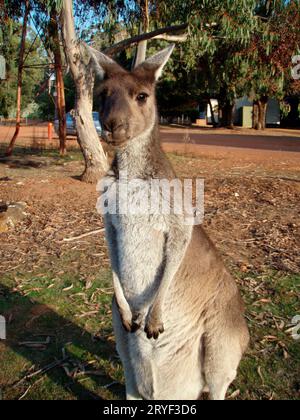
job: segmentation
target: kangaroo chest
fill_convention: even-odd
[[[125,187],[120,180],[110,176],[104,180],[103,193],[97,205],[101,207],[101,211],[105,213],[104,218],[106,226],[113,226],[113,233],[118,252],[118,261],[120,281],[126,298],[131,306],[137,309],[141,309],[146,306],[151,301],[158,286],[164,266],[164,250],[168,228],[167,219],[162,215],[151,213],[151,209],[147,206],[146,202],[149,197],[148,182],[140,180],[138,185],[132,188]]]

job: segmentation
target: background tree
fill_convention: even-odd
[[[93,95],[93,90],[95,78],[93,61],[91,57],[88,53],[85,46],[81,43],[76,34],[73,11],[73,5],[71,0],[62,0],[61,16],[62,32],[65,50],[73,79],[76,87],[76,108],[75,117],[79,143],[85,159],[85,171],[81,178],[87,182],[94,182],[98,180],[107,169],[108,165],[106,157],[101,145],[92,119]],[[113,46],[109,46],[104,52],[110,55],[114,55],[119,53],[130,47],[148,39],[168,33],[179,28],[169,27],[150,33],[144,34],[121,41]],[[112,11],[112,2],[100,2],[101,7],[106,6],[107,7],[104,11],[105,16],[115,14],[115,26],[119,19],[116,15],[118,10],[123,11],[124,7],[128,6],[127,2],[123,3],[117,1],[114,3],[115,7]],[[91,1],[90,6],[99,6],[98,2]]]
[[[63,61],[61,47],[59,24],[59,17],[55,5],[53,5],[50,10],[50,17],[48,25],[49,47],[53,55],[54,59],[56,82],[56,102],[57,116],[59,123],[60,154],[65,156],[66,152],[66,139],[67,135],[66,118],[66,111],[65,92],[63,72]]]
[[[218,99],[220,111],[220,121],[222,125],[231,127],[233,123],[232,119],[235,100],[240,94],[247,66],[242,53],[251,40],[251,36],[257,24],[257,20],[254,13],[256,4],[255,0],[244,1],[244,0],[223,1],[215,0],[210,1],[204,0],[195,0],[188,2],[165,0],[158,7],[160,17],[169,22],[173,21],[189,22],[189,36],[185,47],[183,45],[185,60],[184,64],[189,72],[197,72],[197,88],[202,90],[202,97],[206,100],[211,97]]]
[[[299,25],[300,19],[299,10],[299,1],[293,1],[287,2],[284,0],[279,0],[274,2],[266,1],[259,1],[256,9],[256,13],[258,17],[258,25],[252,37],[252,42],[250,48],[246,50],[245,54],[250,64],[246,78],[246,93],[254,100],[253,117],[253,128],[265,130],[266,126],[267,103],[270,98],[275,98],[281,101],[286,94],[287,84],[291,78],[291,67],[292,57],[296,52],[300,44],[299,33]]]
[[[28,82],[26,76],[34,80],[33,75],[38,71],[40,76],[43,72],[43,68],[46,64],[45,56],[47,52],[53,51],[53,59],[55,62],[56,80],[58,96],[57,106],[58,110],[60,125],[59,133],[60,135],[60,148],[61,154],[65,154],[66,136],[66,130],[64,96],[64,90],[62,72],[62,61],[60,47],[58,27],[55,14],[53,12],[51,20],[47,13],[47,1],[33,2],[30,1],[26,2],[16,0],[7,5],[7,18],[13,25],[18,27],[19,14],[24,13],[24,19],[22,28],[21,45],[19,49],[18,64],[17,108],[16,129],[13,137],[7,150],[7,154],[11,155],[16,140],[19,133],[20,127],[22,109],[21,108],[21,92],[22,94],[22,108],[24,109],[26,105],[27,92],[32,84]],[[13,70],[15,57],[9,55],[6,50],[6,55],[9,69],[8,74],[11,75],[10,80],[14,80],[14,74]],[[32,21],[35,25],[38,23],[36,32],[29,26]],[[3,95],[3,101],[7,103],[11,97]],[[33,53],[39,49],[39,57],[33,57]],[[10,42],[4,42],[4,49],[8,50],[7,46]],[[4,107],[6,116],[8,114],[8,106]],[[4,35],[7,30],[3,29]],[[43,42],[43,49],[40,47]],[[46,18],[49,18],[46,24]],[[10,38],[8,34],[5,35]]]
[[[82,179],[94,183],[107,169],[107,159],[95,130],[92,118],[93,102],[93,89],[95,78],[92,60],[85,47],[83,41],[116,58],[128,69],[144,59],[146,52],[150,54],[165,46],[165,42],[183,41],[174,53],[158,90],[159,107],[163,115],[170,117],[184,113],[196,119],[198,106],[204,110],[212,97],[218,99],[220,111],[220,124],[229,127],[233,127],[233,109],[237,98],[246,95],[255,100],[255,126],[264,128],[267,99],[272,96],[281,99],[288,95],[290,103],[294,100],[297,115],[299,106],[297,83],[290,78],[291,56],[299,47],[299,0],[284,1],[242,0],[192,0],[185,2],[178,0],[88,0],[84,2],[77,0],[41,0],[31,3],[33,18],[37,21],[38,35],[51,62],[48,67],[39,70],[45,74],[36,89],[41,113],[51,116],[54,110],[52,97],[47,95],[47,78],[55,70],[58,96],[57,107],[60,126],[61,153],[65,152],[65,111],[69,110],[75,93],[78,140],[85,159],[85,169]],[[18,10],[17,5],[24,5],[24,1],[13,0],[10,4]],[[65,90],[64,82],[70,83],[70,75],[73,80],[73,88]],[[66,55],[70,74],[63,74]],[[14,15],[14,24],[19,24],[19,16]],[[0,102],[4,84],[0,83]],[[9,95],[4,99],[9,109]],[[9,68],[11,75],[15,71],[13,65]],[[66,90],[67,105],[63,102]],[[63,39],[64,55],[60,46]],[[4,20],[7,13],[0,13]]]
[[[290,111],[285,122],[289,126],[294,126],[299,125],[300,120],[299,116],[300,92],[300,80],[294,80],[291,76],[291,60],[294,55],[300,55],[300,0],[293,0],[288,2],[284,2],[279,14],[275,17],[273,25],[273,30],[279,33],[280,37],[272,51],[272,59],[285,75],[284,86],[284,95],[290,106]]]
[[[22,93],[23,73],[25,52],[26,42],[27,28],[28,20],[30,9],[30,4],[29,0],[25,0],[25,5],[24,16],[23,20],[22,33],[19,56],[18,71],[17,94],[16,117],[16,126],[14,134],[7,149],[6,154],[8,156],[12,155],[13,148],[19,133],[21,124],[21,107]]]
[[[79,144],[85,159],[85,170],[82,176],[82,180],[89,182],[95,182],[101,178],[108,167],[107,159],[95,128],[92,116],[94,79],[94,73],[93,64],[88,56],[85,48],[78,40],[75,29],[72,0],[64,0],[62,4],[61,13],[61,18],[62,32],[65,49],[65,53],[67,57],[73,79],[75,83],[76,91],[76,105],[75,118]]]

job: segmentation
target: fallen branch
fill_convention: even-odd
[[[99,230],[92,231],[81,235],[76,237],[66,238],[63,239],[63,242],[70,242],[74,241],[79,240],[85,237],[98,234],[104,232],[104,229],[97,229]]]
[[[27,388],[27,389],[18,399],[18,400],[22,400],[29,392],[30,390],[44,379],[44,376],[43,376],[40,378]]]
[[[19,386],[21,383],[38,375],[42,375],[57,367],[58,367],[68,360],[70,358],[68,357],[65,358],[61,360],[57,361],[56,361],[30,374],[28,374],[11,386],[15,387]]]
[[[18,400],[22,400],[28,393],[32,387],[32,385],[30,385],[27,389]]]
[[[47,347],[47,345],[49,345],[51,341],[51,338],[49,337],[48,336],[46,340],[42,342],[30,341],[19,342],[18,345],[21,346],[27,347],[35,349],[46,349]]]
[[[83,313],[80,315],[76,315],[76,317],[80,319],[94,315],[95,315],[99,314],[99,310],[94,310],[96,311],[91,311]]]

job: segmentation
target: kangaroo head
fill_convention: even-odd
[[[145,133],[151,132],[156,122],[156,118],[157,112],[156,107],[155,86],[162,73],[163,69],[172,53],[174,45],[153,56],[130,72],[125,70],[109,57],[98,51],[90,47],[88,49],[96,68],[97,73],[101,81],[99,88],[100,102],[100,117],[104,130],[104,137],[107,142],[115,146],[123,146],[135,139],[140,137]]]

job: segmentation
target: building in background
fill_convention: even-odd
[[[247,128],[252,128],[253,122],[253,103],[250,99],[245,96],[245,97],[236,100],[234,112],[234,125],[241,126]],[[271,98],[268,102],[267,111],[267,126],[272,127],[280,127],[280,106],[279,102],[275,99]],[[214,115],[215,121],[217,124],[219,120],[218,100],[214,99],[211,99],[211,103]],[[211,108],[208,104],[207,109],[207,120],[208,124],[213,124],[212,114],[211,112]]]

